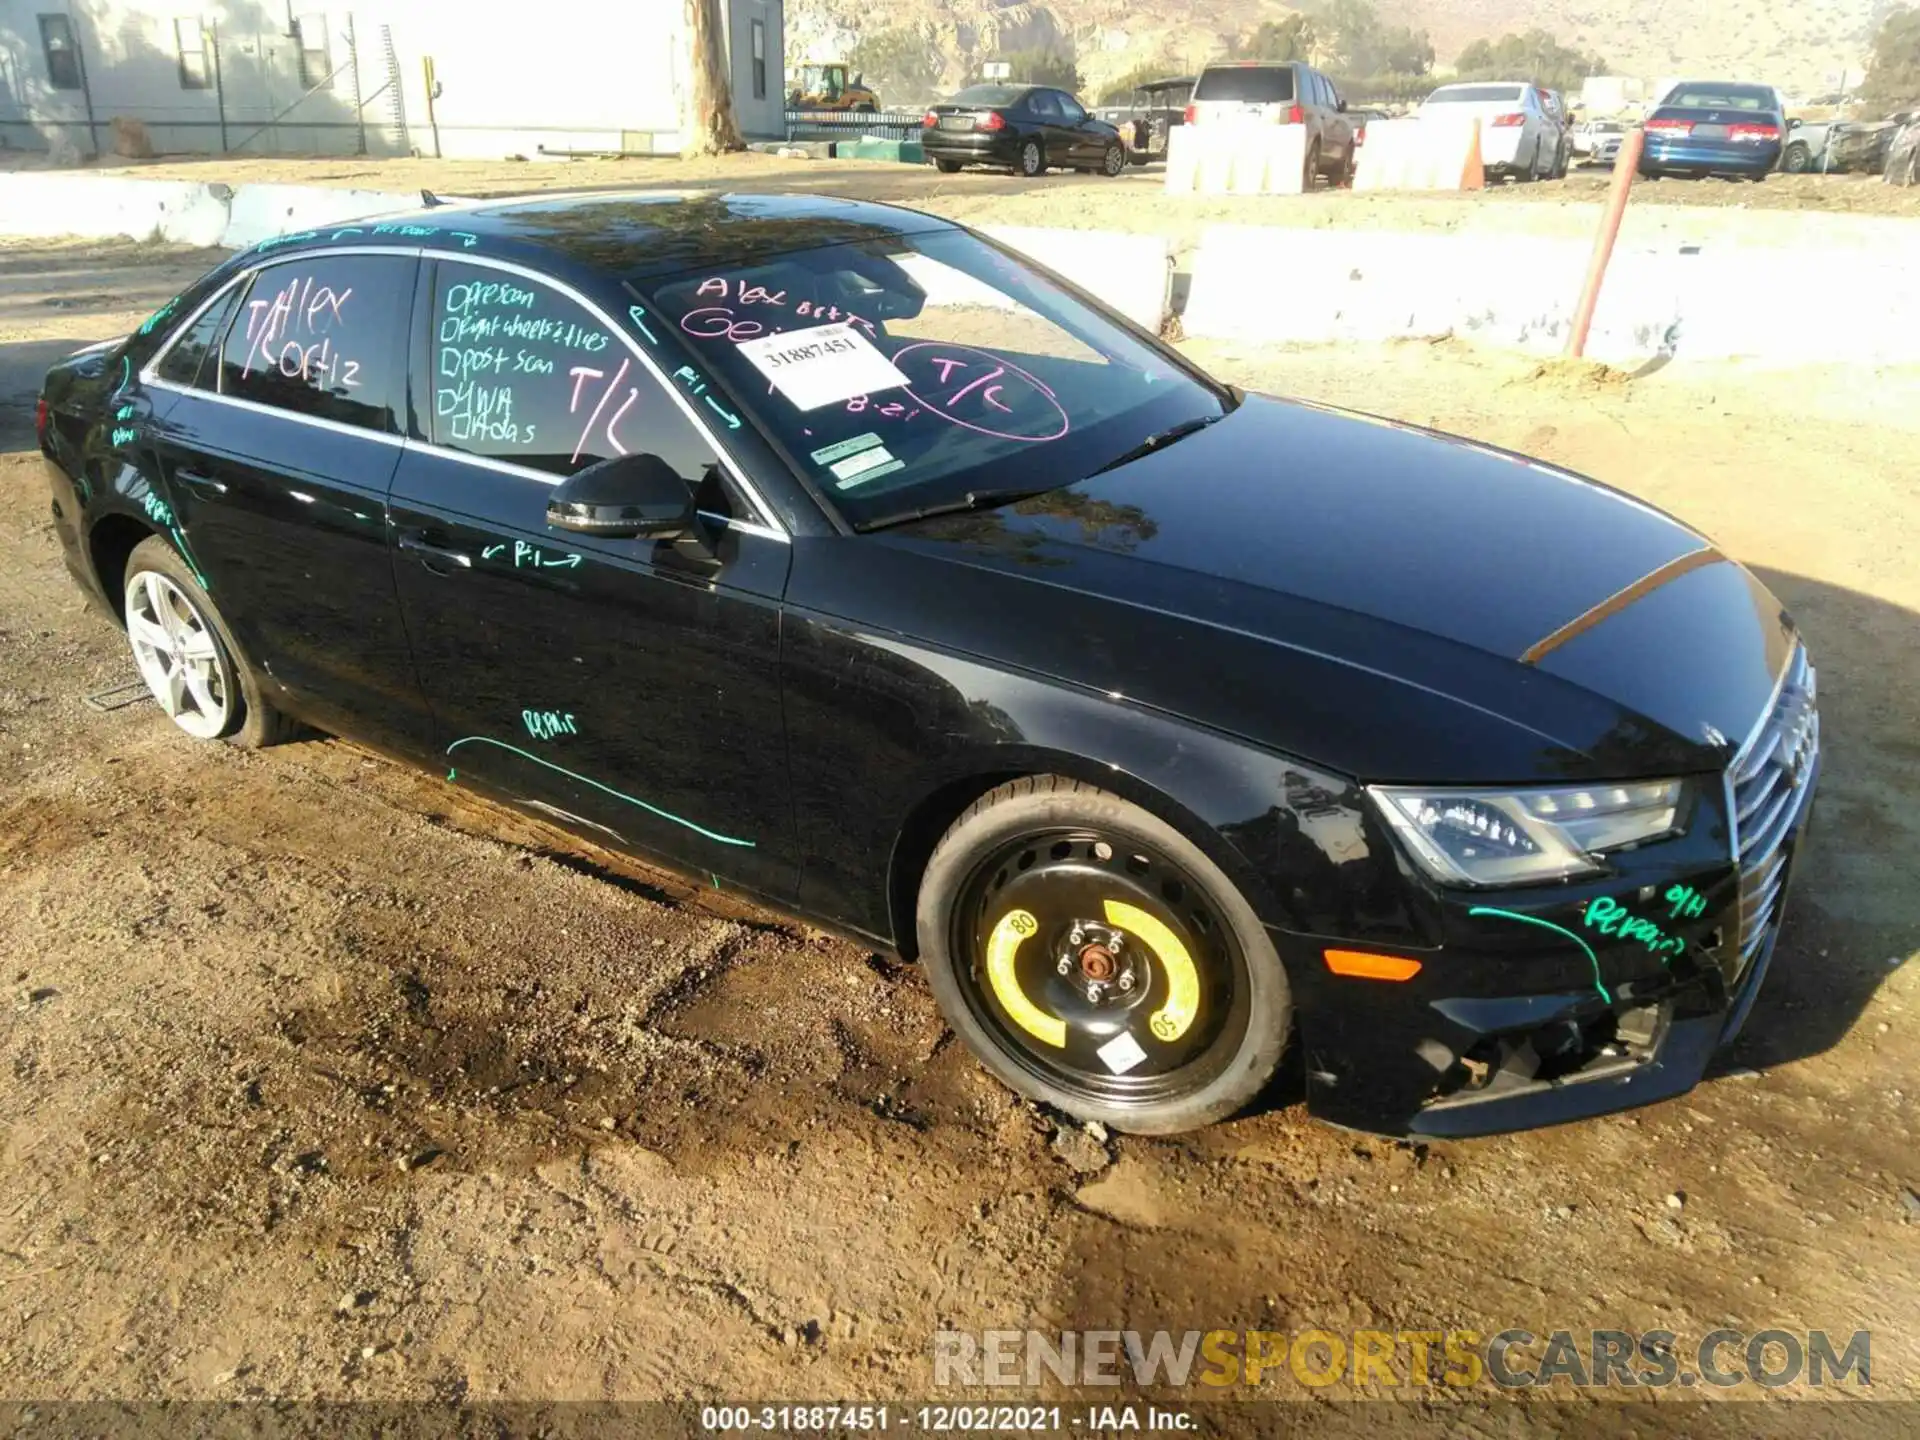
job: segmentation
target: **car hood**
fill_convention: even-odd
[[[1054,625],[961,643],[1028,657],[1030,665],[1288,748],[1370,779],[1501,778],[1629,776],[1718,768],[1761,717],[1793,639],[1791,620],[1755,578],[1678,520],[1601,484],[1524,457],[1423,429],[1318,406],[1252,396],[1220,422],[1127,465],[1000,510],[933,520],[886,534],[890,542],[952,563],[1035,586]],[[940,580],[947,604],[965,599],[970,581]],[[947,628],[991,630],[992,620],[963,616]]]

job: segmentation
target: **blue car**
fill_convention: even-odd
[[[1778,163],[1787,126],[1783,103],[1777,91],[1770,86],[1720,82],[1684,82],[1672,88],[1644,122],[1645,146],[1638,171],[1647,177],[1724,175],[1761,181]]]

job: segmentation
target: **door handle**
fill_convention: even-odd
[[[183,468],[179,468],[174,471],[174,478],[191,486],[210,489],[220,493],[225,493],[228,487],[211,475],[199,471]]]
[[[417,532],[409,532],[400,534],[397,542],[399,549],[415,554],[424,566],[435,573],[447,573],[437,568],[436,562],[441,562],[465,569],[472,568],[472,558],[465,553],[450,548],[433,545]]]

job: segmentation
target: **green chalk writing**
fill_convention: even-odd
[[[1691,887],[1676,884],[1667,890],[1664,897],[1671,907],[1671,915],[1675,918],[1694,918],[1704,913],[1707,903],[1706,898]]]
[[[1613,998],[1603,981],[1597,955],[1581,936],[1555,923],[1532,916],[1493,907],[1477,907],[1470,908],[1469,916],[1490,916],[1509,920],[1552,931],[1564,937],[1580,948],[1589,960],[1592,969],[1594,987],[1604,1002],[1611,1004]]]
[[[746,848],[756,848],[756,842],[726,835],[710,830],[684,818],[594,780],[589,777],[553,763],[516,746],[485,736],[471,736],[458,739],[446,748],[449,754],[463,745],[478,744],[493,746],[507,751],[678,825],[682,826],[720,844]]]
[[[568,712],[546,711],[523,709],[521,719],[529,734],[538,740],[550,740],[562,735],[578,735],[578,731],[574,715]]]
[[[1589,902],[1582,913],[1582,922],[1588,928],[1609,936],[1641,943],[1651,952],[1662,955],[1682,953],[1686,945],[1682,938],[1666,934],[1657,923],[1634,915],[1619,901],[1606,897],[1598,897]]]

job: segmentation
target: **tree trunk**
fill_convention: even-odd
[[[734,117],[728,66],[722,49],[724,32],[720,8],[722,0],[685,0],[687,26],[691,50],[690,85],[684,126],[683,156],[702,156],[744,149],[744,143]]]

